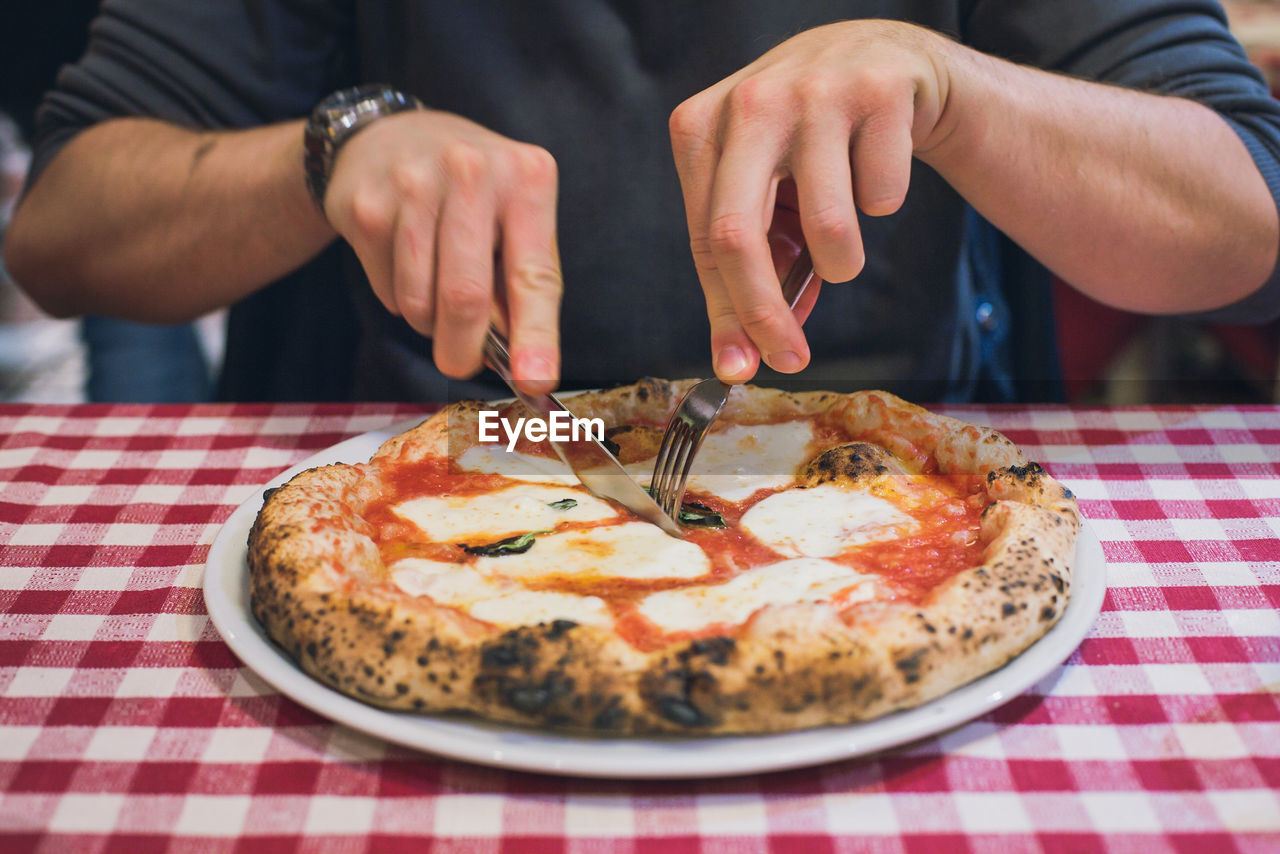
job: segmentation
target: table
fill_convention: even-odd
[[[1093,632],[1069,660],[1021,697],[964,727],[882,755],[799,770],[721,780],[657,782],[579,780],[471,766],[396,747],[323,720],[274,692],[232,656],[206,617],[200,589],[207,548],[232,510],[285,467],[340,440],[421,413],[424,408],[387,404],[243,406],[3,406],[0,417],[0,851],[9,852],[483,852],[1017,852],[1280,853],[1280,407],[1154,408],[963,407],[944,410],[1001,429],[1073,488],[1107,555],[1109,592]]]

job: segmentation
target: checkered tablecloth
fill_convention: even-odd
[[[953,409],[951,413],[1000,428],[1075,490],[1108,558],[1109,593],[1093,633],[1062,667],[1001,708],[961,728],[883,755],[793,771],[708,781],[643,782],[579,780],[477,767],[396,747],[326,721],[277,694],[231,655],[206,617],[200,587],[209,545],[234,508],[287,466],[340,440],[422,412],[402,405],[287,407],[0,407],[0,852],[353,852],[849,852],[1106,852],[1211,854],[1280,852],[1280,414],[1278,408]]]

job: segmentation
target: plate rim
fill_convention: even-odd
[[[761,735],[629,737],[565,734],[459,716],[436,716],[380,709],[346,696],[307,675],[264,633],[248,609],[247,534],[263,502],[263,492],[310,468],[335,462],[365,462],[381,443],[422,422],[423,415],[363,433],[316,452],[271,479],[235,509],[218,531],[207,555],[202,588],[210,620],[241,663],[277,691],[324,718],[386,741],[430,754],[502,769],[601,779],[701,779],[780,771],[858,758],[930,737],[963,725],[1007,703],[1061,666],[1091,630],[1106,594],[1106,558],[1097,536],[1083,519],[1075,550],[1071,595],[1063,615],[1047,633],[1005,665],[924,704],[864,722]]]

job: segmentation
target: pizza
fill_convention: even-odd
[[[498,721],[603,734],[693,734],[764,733],[865,720],[926,702],[1007,663],[1055,624],[1067,605],[1079,516],[1074,496],[1000,433],[925,410],[882,391],[791,393],[743,385],[735,390],[698,456],[681,513],[682,540],[587,492],[543,441],[479,442],[481,417],[529,415],[519,404],[456,403],[382,445],[368,462],[312,468],[268,493],[248,541],[252,611],[265,630],[305,671],[343,693],[377,706],[430,713],[463,712]],[[690,383],[649,379],[630,386],[572,397],[574,415],[600,419],[621,461],[645,483],[667,418]]]

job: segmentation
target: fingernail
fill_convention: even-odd
[[[748,368],[748,360],[742,349],[736,346],[729,346],[719,351],[716,357],[715,366],[717,374],[724,376],[731,376],[741,373]]]
[[[524,355],[519,362],[519,374],[521,379],[538,382],[555,382],[556,374],[554,363],[545,357],[534,355]]]
[[[804,364],[800,356],[793,351],[783,351],[770,354],[766,360],[773,369],[783,373],[794,373],[800,371]]]

